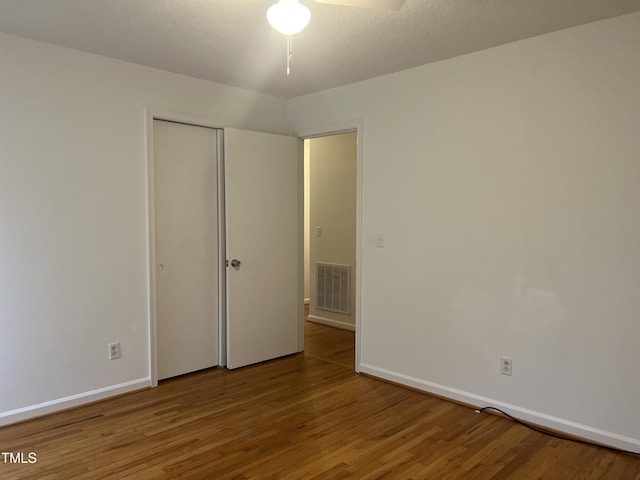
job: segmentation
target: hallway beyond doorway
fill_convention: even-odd
[[[311,357],[345,367],[355,370],[355,332],[328,326],[309,321],[305,319],[304,325],[305,331],[305,355]]]

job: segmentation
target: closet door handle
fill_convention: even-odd
[[[238,259],[233,259],[231,262],[231,266],[234,268],[239,269],[241,265],[241,261],[237,260]]]

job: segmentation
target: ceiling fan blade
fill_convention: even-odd
[[[405,3],[405,0],[314,0],[318,3],[345,6],[374,9],[393,10],[400,10]]]

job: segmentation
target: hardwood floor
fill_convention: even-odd
[[[305,323],[305,355],[342,366],[353,371],[355,370],[355,337],[354,332],[333,328],[307,321]]]
[[[12,464],[0,462],[0,479],[174,479],[372,479],[377,478],[400,479],[640,479],[640,458],[550,437],[491,414],[476,414],[472,409],[360,375],[353,372],[353,354],[347,347],[353,345],[353,334],[306,322],[307,352],[236,370],[212,369],[162,382],[158,388],[146,390],[0,429],[0,451],[18,453],[36,452],[37,464]]]

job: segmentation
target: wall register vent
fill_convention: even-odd
[[[350,314],[350,287],[350,266],[321,263],[316,263],[317,279],[317,308],[320,309],[346,314]]]

